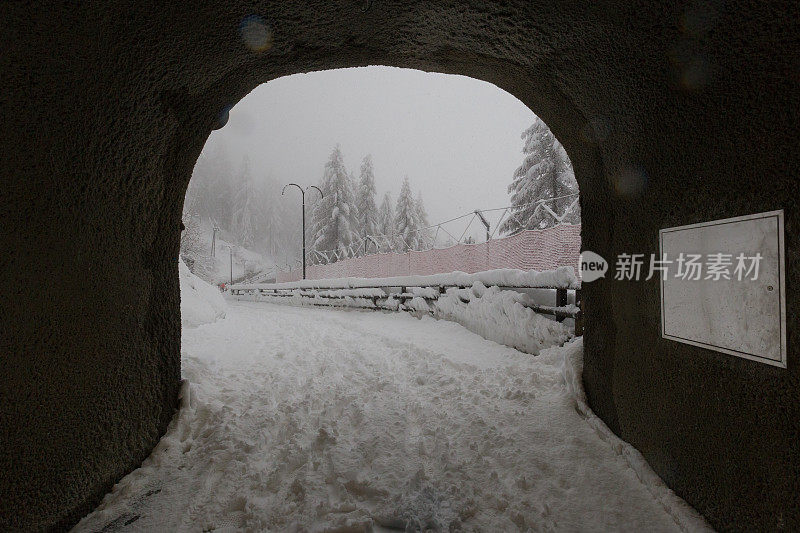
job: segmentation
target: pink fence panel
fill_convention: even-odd
[[[580,249],[580,225],[561,225],[541,230],[527,230],[513,236],[477,244],[459,244],[448,248],[404,253],[381,253],[347,259],[324,265],[311,265],[307,267],[307,279],[323,279],[349,277],[374,278],[414,275],[426,275],[459,271],[470,273],[502,268],[510,268],[524,270],[548,270],[563,266],[572,266],[578,272]],[[297,281],[302,278],[301,269],[288,272],[278,272],[277,282]]]

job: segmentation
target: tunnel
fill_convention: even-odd
[[[585,286],[585,386],[591,407],[618,436],[634,445],[671,488],[721,530],[800,530],[800,374],[797,362],[800,265],[800,217],[797,210],[800,71],[797,3],[788,1],[572,2],[392,1],[388,0],[172,3],[113,1],[99,4],[5,2],[2,8],[2,196],[2,355],[0,530],[67,529],[93,508],[120,478],[139,466],[158,441],[177,409],[180,380],[180,317],[177,261],[183,198],[194,164],[210,132],[223,124],[228,109],[259,84],[290,74],[344,67],[386,65],[469,76],[492,83],[517,97],[549,125],[570,155],[581,190],[582,247],[610,259],[621,253],[657,253],[660,228],[780,209],[785,210],[788,337],[788,368],[773,367],[661,338],[658,282],[599,281]]]

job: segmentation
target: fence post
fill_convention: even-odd
[[[583,335],[584,323],[583,309],[583,305],[581,301],[581,290],[576,288],[575,293],[575,305],[579,308],[575,318],[575,336],[579,336]]]
[[[556,290],[556,307],[562,307],[566,306],[568,301],[567,298],[567,289],[560,288]],[[563,316],[557,316],[556,319],[558,322],[562,322],[565,317]]]

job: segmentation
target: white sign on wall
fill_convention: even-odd
[[[662,338],[698,346],[785,368],[787,364],[783,210],[659,230],[661,258],[673,262],[676,267],[661,275],[661,294]],[[706,270],[686,269],[688,258],[700,259]]]

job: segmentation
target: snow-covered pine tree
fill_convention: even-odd
[[[243,159],[242,168],[233,203],[232,216],[232,230],[235,236],[237,244],[246,248],[253,248],[256,240],[258,195],[250,169],[249,157],[245,155]]]
[[[383,197],[379,210],[378,219],[378,232],[383,235],[390,235],[394,230],[394,209],[392,203],[391,194],[390,192],[386,192]]]
[[[188,185],[184,200],[183,214],[193,216],[204,218],[209,218],[212,209],[209,204],[211,197],[209,189],[211,184],[212,176],[212,162],[204,150],[200,155],[193,169],[192,176]]]
[[[213,220],[230,230],[233,196],[232,178],[233,172],[231,163],[223,144],[215,143],[204,149],[195,165],[186,195],[185,210],[204,219]]]
[[[354,171],[348,171],[348,184],[352,197],[353,201],[351,205],[351,211],[350,215],[352,222],[351,227],[352,239],[354,243],[363,239],[360,222],[361,220],[358,203],[358,182],[353,172]],[[354,253],[358,253],[358,247],[356,246],[351,247]]]
[[[571,194],[578,193],[579,189],[572,164],[563,145],[556,139],[554,143],[557,162],[559,180],[563,190],[568,191],[564,194]],[[579,197],[575,195],[557,201],[558,209],[553,209],[562,219],[561,223],[576,224],[581,224],[581,215]]]
[[[271,177],[267,177],[258,188],[260,238],[261,246],[260,250],[274,260],[283,251],[285,236],[288,231],[287,222],[289,218],[289,202],[281,201],[279,184]]]
[[[428,216],[424,204],[421,191],[418,191],[415,201],[415,206],[417,213],[418,230],[417,237],[418,235],[417,250],[424,250],[429,249],[432,245],[432,236],[429,229],[427,229],[429,225]]]
[[[201,230],[201,221],[199,216],[193,216],[185,213],[181,221],[184,225],[184,229],[181,233],[180,244],[180,256],[192,273],[205,280],[210,281],[214,279],[215,271],[214,261],[210,256],[210,250]]]
[[[390,237],[394,231],[394,211],[392,205],[391,194],[387,191],[383,197],[378,214],[378,233],[383,237],[378,240],[382,252],[388,252],[392,250]]]
[[[337,250],[340,258],[349,257],[351,246],[358,237],[354,232],[358,223],[356,218],[357,212],[351,180],[344,165],[340,147],[337,145],[331,154],[326,164],[320,187],[324,194],[324,198],[316,203],[313,213],[313,218],[311,234],[313,235],[312,250],[323,251]],[[330,261],[336,261],[335,257],[330,257]]]
[[[374,179],[374,170],[371,155],[367,155],[362,161],[357,193],[356,195],[359,221],[359,231],[361,237],[376,235],[379,231],[378,226],[378,212],[375,201],[376,191]]]
[[[400,252],[404,252],[410,249],[414,250],[419,248],[419,238],[417,230],[421,228],[418,218],[419,214],[416,203],[413,197],[408,177],[406,176],[403,181],[395,210],[395,232],[396,251]]]
[[[523,151],[525,158],[521,166],[516,169],[512,183],[508,187],[508,191],[511,195],[512,210],[500,229],[505,234],[515,233],[523,229],[540,228],[557,222],[549,211],[535,203],[539,200],[560,197],[579,192],[571,163],[563,148],[543,121],[537,117],[532,126],[525,130],[521,136],[524,140]],[[560,217],[574,200],[574,196],[547,202],[547,207]],[[577,213],[578,221],[581,216]]]
[[[302,247],[301,232],[302,223],[300,206],[295,202],[288,201],[277,193],[275,197],[276,203],[280,204],[280,208],[276,210],[281,218],[281,225],[276,250],[276,254],[273,258],[277,261],[282,258],[291,257],[300,259]],[[307,229],[311,227],[313,209],[320,196],[316,189],[310,189],[306,196]],[[310,237],[307,232],[307,242],[311,243]],[[279,186],[275,191],[280,191]]]

